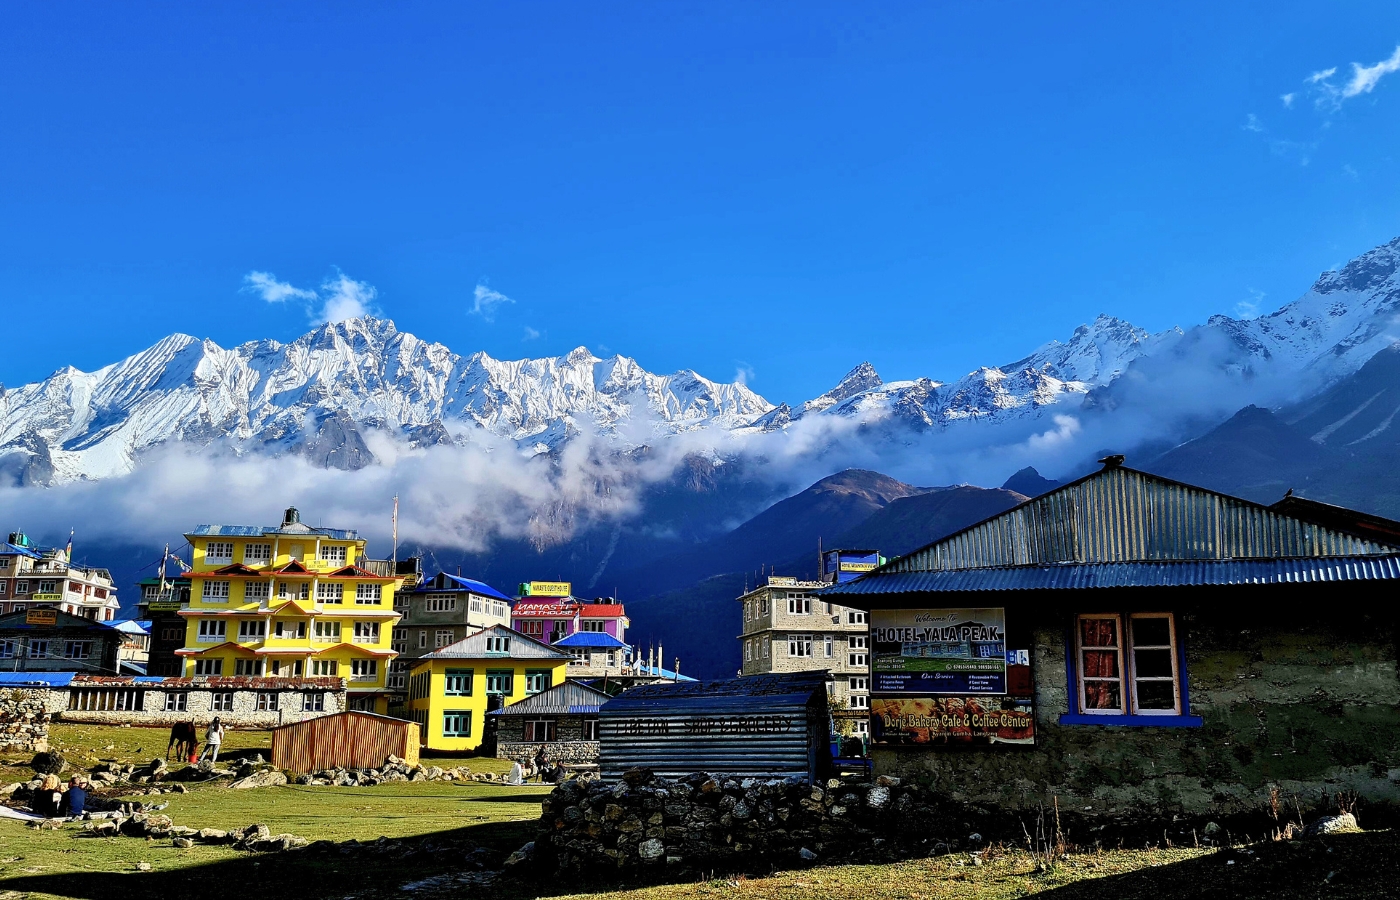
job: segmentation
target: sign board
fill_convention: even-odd
[[[37,602],[60,602],[62,599],[62,595],[58,593],[36,593],[31,595],[28,599]]]
[[[874,744],[889,746],[914,746],[1033,745],[1035,741],[1034,695],[1029,650],[1019,649],[1006,652],[1007,692],[1005,696],[943,695],[921,697],[887,696],[871,697],[871,734]]]
[[[767,585],[771,587],[775,586],[780,587],[788,587],[797,586],[799,580],[795,577],[789,576],[769,576],[767,580]]]
[[[571,593],[571,583],[565,582],[532,581],[520,584],[520,596],[525,597],[569,597]]]
[[[879,566],[874,562],[860,562],[842,561],[839,565],[841,572],[851,572],[862,573],[872,571]]]
[[[522,602],[515,605],[512,611],[513,618],[572,618],[575,614],[578,605],[570,603],[544,603]]]
[[[1006,677],[1005,617],[1003,608],[976,609],[874,610],[870,615],[872,695],[923,697],[941,694],[1004,695],[1007,691]]]
[[[186,604],[178,600],[162,600],[140,604],[149,612],[160,612],[177,611],[185,607]]]
[[[52,609],[29,609],[26,613],[26,624],[31,625],[38,625],[53,626],[57,624],[57,611]]]

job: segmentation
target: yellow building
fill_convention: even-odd
[[[347,679],[350,709],[387,712],[386,678],[390,660],[397,655],[391,648],[392,628],[401,615],[394,610],[394,592],[403,584],[388,560],[369,560],[365,555],[366,542],[353,530],[315,528],[302,524],[296,508],[289,508],[280,527],[202,525],[186,536],[193,548],[190,603],[178,613],[187,620],[185,647],[174,652],[182,657],[185,676],[224,675],[275,677],[327,676]]]
[[[418,722],[421,741],[431,750],[466,751],[478,749],[485,737],[487,713],[564,683],[569,656],[501,625],[492,625],[469,634],[466,638],[420,657],[409,676],[408,717]]]

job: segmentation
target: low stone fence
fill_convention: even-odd
[[[498,741],[496,757],[502,759],[519,760],[524,759],[533,760],[540,749],[544,748],[548,760],[553,763],[582,764],[597,764],[600,744],[596,741],[512,742]]]
[[[47,750],[50,717],[48,689],[0,689],[0,752],[38,753]]]

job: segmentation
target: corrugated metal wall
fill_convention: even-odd
[[[1298,520],[1243,501],[1159,479],[1130,469],[1110,468],[1080,483],[1054,492],[887,565],[886,572],[909,572],[1076,563],[1376,555],[1396,552],[1394,548]]]
[[[336,767],[357,768],[377,768],[383,766],[387,757],[392,755],[404,758],[411,766],[419,760],[419,739],[417,723],[351,711],[276,728],[273,734],[272,761],[277,768],[300,773]]]

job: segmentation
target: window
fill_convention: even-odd
[[[7,582],[3,580],[0,580],[0,596],[2,596],[6,593],[7,589]]]
[[[218,676],[222,675],[223,669],[223,659],[199,659],[195,661],[195,669],[194,674],[198,676]]]
[[[168,642],[183,641],[186,632],[185,628],[178,626],[163,626],[159,632],[159,639],[163,642]]]
[[[470,612],[483,612],[483,604],[480,598],[471,597],[468,606]]]
[[[864,667],[869,664],[868,655],[868,636],[853,636],[848,639],[849,644],[848,665],[854,667]]]
[[[91,655],[92,641],[65,641],[63,658],[72,660],[81,659],[86,659]]]
[[[606,621],[598,620],[583,620],[581,623],[581,631],[592,633],[606,633]]]
[[[288,676],[300,677],[303,673],[303,662],[298,660],[290,663],[285,664],[285,673],[284,670],[284,663],[278,660],[272,659],[269,665],[271,675],[280,677],[285,675]]]
[[[444,686],[444,693],[448,696],[470,696],[472,692],[474,669],[447,669],[445,673]]]
[[[244,563],[250,565],[265,564],[271,561],[271,544],[265,543],[247,543],[244,549]]]
[[[344,595],[344,584],[339,582],[319,582],[316,588],[316,599],[318,603],[339,604],[343,603]]]
[[[486,674],[486,694],[509,695],[513,690],[513,672],[508,670],[488,670]]]
[[[262,676],[264,669],[264,661],[260,659],[245,660],[241,659],[235,661],[235,674],[239,676]]]
[[[854,710],[858,710],[869,709],[869,696],[866,694],[854,694],[849,696],[849,707]]]
[[[233,692],[215,692],[211,694],[211,710],[215,712],[229,712],[233,710],[233,700],[234,696]]]
[[[834,647],[834,640],[832,635],[824,635],[823,645],[824,655],[827,659],[833,657]]]
[[[510,639],[508,636],[496,635],[489,635],[486,639],[486,652],[489,654],[493,653],[506,654],[510,653]]]
[[[257,711],[276,711],[278,708],[278,693],[274,691],[259,691],[257,694],[257,703],[256,707]]]
[[[207,602],[215,602],[219,603],[227,601],[230,595],[230,581],[204,581],[202,591],[202,599]]]
[[[544,631],[544,623],[541,619],[531,621],[519,621],[516,625],[516,630],[525,635],[533,637],[538,640],[542,640]]]
[[[574,647],[566,648],[566,651],[571,657],[568,662],[568,665],[576,665],[581,666],[590,664],[590,654],[588,648]]]
[[[864,736],[869,734],[869,720],[864,718],[854,721],[854,733],[859,736]]]
[[[344,565],[347,560],[347,547],[343,546],[335,546],[321,545],[319,552],[319,557],[323,562],[334,565]]]
[[[788,610],[789,614],[800,615],[807,615],[811,614],[811,599],[808,595],[802,594],[793,594],[788,596]]]
[[[434,648],[441,648],[449,645],[453,643],[454,633],[453,629],[437,629],[434,635]]]
[[[168,712],[186,712],[188,703],[188,692],[172,692],[166,694],[164,711]]]
[[[851,676],[848,681],[848,689],[853,692],[858,691],[868,691],[869,687],[869,680],[868,676]]]
[[[379,642],[380,638],[380,622],[354,622],[354,643],[365,644],[375,644]]]
[[[197,643],[216,643],[223,642],[226,638],[227,620],[200,619],[198,624]]]
[[[30,586],[29,581],[25,580],[20,580],[16,582],[15,591],[16,594],[28,594]]]
[[[769,658],[770,652],[770,639],[763,639],[761,644],[762,652],[762,658]]]
[[[314,641],[322,643],[334,643],[340,641],[341,633],[341,623],[337,621],[315,621],[314,626]]]
[[[358,584],[356,587],[356,603],[362,605],[374,605],[380,603],[382,596],[382,586],[377,584]]]
[[[283,639],[305,639],[307,632],[307,623],[303,621],[277,621],[274,625],[274,634],[276,638]]]
[[[56,588],[56,582],[49,580],[39,581],[38,592],[42,594],[55,592]]]
[[[233,556],[234,546],[232,542],[224,542],[212,541],[207,543],[206,548],[206,561],[211,563],[216,562],[232,562]]]
[[[544,742],[556,740],[556,725],[555,721],[547,719],[527,720],[524,724],[524,742]]]
[[[550,670],[527,670],[525,677],[525,690],[527,694],[535,694],[550,689],[552,682],[552,674]]]
[[[582,739],[585,741],[598,741],[598,720],[594,718],[590,718],[583,721],[583,732]]]
[[[759,602],[760,614],[762,616],[768,615],[769,611],[769,601],[766,596],[761,598]]]
[[[1079,712],[1088,715],[1174,716],[1183,715],[1174,617],[1169,613],[1084,614],[1078,617],[1076,631]]]
[[[312,660],[311,673],[314,676],[333,677],[338,675],[338,662],[334,660]]]
[[[270,587],[269,582],[255,581],[245,582],[244,591],[244,599],[247,601],[264,601],[269,599]]]
[[[302,711],[319,712],[325,711],[325,695],[321,692],[311,692],[303,694],[302,701]]]
[[[846,615],[846,624],[851,625],[864,625],[868,624],[868,615],[865,611],[847,610]]]
[[[446,711],[443,716],[443,737],[470,737],[472,733],[471,726],[472,715],[470,711]]]
[[[29,642],[29,655],[31,659],[38,659],[47,658],[49,653],[49,640],[45,639],[39,640],[31,639]]]
[[[752,651],[753,649],[753,640],[748,640],[744,642],[744,658],[746,662],[752,661],[753,655]]]
[[[426,611],[431,612],[450,612],[455,611],[457,599],[455,595],[451,594],[428,594],[425,601],[426,605]]]
[[[378,679],[378,660],[372,659],[352,659],[351,664],[351,680],[358,681],[373,681]]]
[[[426,629],[418,631],[418,645],[419,649],[424,649],[427,647],[428,633]]]
[[[266,620],[243,620],[239,622],[239,641],[252,641],[265,639],[266,635]]]
[[[799,634],[790,634],[788,637],[788,653],[790,657],[812,657],[811,635]]]
[[[18,646],[17,641],[5,640],[0,642],[0,659],[10,659],[15,657],[18,652]]]

